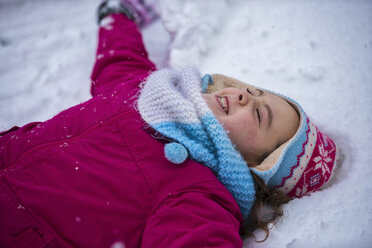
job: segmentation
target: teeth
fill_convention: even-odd
[[[219,100],[225,112],[226,112],[227,108],[226,98],[222,97],[218,97]]]

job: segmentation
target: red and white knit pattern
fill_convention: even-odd
[[[321,132],[319,130],[313,123],[309,123],[310,131],[308,134],[308,141],[306,145],[304,155],[299,160],[298,166],[293,167],[292,176],[284,180],[285,183],[277,188],[284,192],[289,196],[299,198],[310,193],[318,190],[329,180],[337,162],[336,153],[336,145],[330,138]]]

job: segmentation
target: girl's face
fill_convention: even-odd
[[[244,90],[236,87],[230,87],[208,94],[203,94],[203,97],[214,114],[219,121],[227,131],[232,143],[236,145],[236,148],[240,151],[251,168],[261,163],[263,159],[273,151],[280,145],[290,139],[295,133],[299,124],[299,117],[296,111],[287,101],[280,97],[263,91],[252,86],[247,86]],[[241,82],[229,77],[216,74],[212,76],[215,83],[222,80],[225,85],[234,85]]]

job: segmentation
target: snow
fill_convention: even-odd
[[[119,241],[116,242],[111,245],[111,248],[125,248],[125,244],[123,242]]]
[[[106,18],[103,18],[100,25],[107,30],[111,30],[113,27],[110,25],[112,24],[114,20],[111,16],[107,16]],[[99,59],[98,56],[97,59]]]
[[[328,188],[304,198],[292,201],[284,206],[284,217],[271,229],[269,239],[263,243],[256,243],[251,239],[245,240],[245,247],[369,247],[372,242],[372,186],[370,182],[372,177],[369,154],[372,148],[371,116],[372,70],[372,1],[321,0],[253,0],[249,1],[237,0],[164,0],[154,1],[163,18],[144,30],[144,40],[152,58],[160,68],[168,64],[175,67],[191,64],[198,66],[204,73],[223,73],[261,87],[280,92],[297,100],[320,129],[331,136],[342,149],[344,156],[343,163],[334,176]],[[29,1],[13,0],[0,0],[0,131],[16,125],[20,126],[32,121],[48,119],[64,109],[89,99],[90,73],[95,57],[97,30],[95,10],[100,0],[60,1],[38,0]],[[170,31],[170,37],[165,31],[162,24]],[[257,232],[258,239],[263,233]]]

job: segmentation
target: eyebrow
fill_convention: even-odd
[[[259,92],[259,96],[262,96],[264,93],[264,91],[260,89],[256,89],[258,88],[255,89]]]
[[[273,119],[273,115],[272,110],[269,105],[265,104],[264,105],[264,106],[266,109],[268,113],[268,124],[267,129],[271,127]]]

